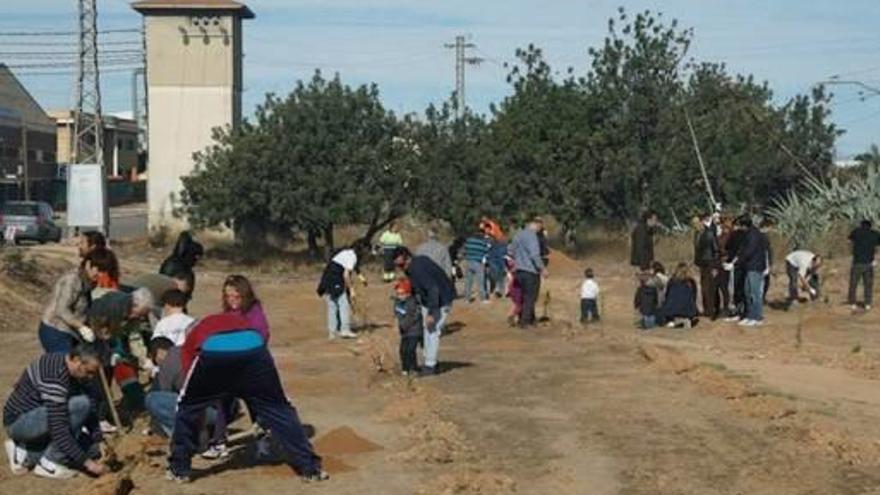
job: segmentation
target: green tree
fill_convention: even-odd
[[[196,155],[197,171],[185,179],[184,210],[196,225],[206,227],[224,224],[233,226],[239,239],[261,243],[272,229],[296,227],[307,232],[312,241],[321,233],[329,250],[334,248],[333,226],[352,224],[366,225],[363,235],[355,244],[362,246],[369,244],[376,232],[405,212],[412,200],[409,183],[416,160],[414,147],[406,145],[405,128],[392,113],[383,108],[375,85],[352,88],[342,83],[338,75],[328,81],[318,71],[308,83],[299,82],[286,98],[280,99],[270,94],[256,112],[253,123],[245,122],[240,129],[217,131],[217,144]]]

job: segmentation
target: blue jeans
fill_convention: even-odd
[[[763,320],[763,292],[764,276],[762,272],[754,271],[747,271],[746,276],[745,288],[747,303],[747,310],[746,319],[758,321]]]
[[[431,368],[436,367],[439,353],[440,339],[452,306],[446,306],[434,311],[430,311],[427,307],[421,307],[422,319],[424,323],[423,339],[424,361],[424,365]],[[435,321],[433,326],[429,327],[427,323],[427,319],[428,314],[432,315]]]
[[[640,315],[640,322],[639,327],[644,330],[652,329],[652,328],[656,327],[656,319],[655,315]]]
[[[331,337],[340,332],[351,332],[351,308],[347,293],[344,293],[335,299],[328,295],[324,296],[327,306],[327,312],[328,332]]]
[[[177,411],[178,393],[169,391],[151,391],[146,395],[145,402],[145,407],[150,416],[162,429],[165,434],[170,437],[172,435]],[[217,409],[210,407],[206,410],[205,417],[205,425],[209,427],[217,423]]]
[[[68,352],[78,343],[78,339],[70,333],[64,332],[46,324],[41,321],[38,332],[40,342],[43,348],[46,353],[57,352]]]
[[[6,426],[7,434],[15,443],[28,451],[27,465],[35,465],[41,455],[54,462],[66,465],[67,458],[57,447],[50,437],[48,425],[48,412],[46,406],[41,406],[21,415],[11,424]],[[80,395],[69,398],[68,406],[70,425],[74,438],[78,437],[91,412],[91,402],[87,396]]]
[[[488,299],[487,289],[485,282],[485,266],[479,261],[468,260],[465,276],[465,299],[471,301],[472,287],[475,277],[479,292],[480,300],[484,301]]]
[[[600,318],[597,301],[596,299],[581,299],[581,309],[580,322],[582,323],[590,321],[599,321]]]

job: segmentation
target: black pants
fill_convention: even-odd
[[[582,298],[580,302],[581,302],[581,313],[580,320],[581,322],[594,321],[599,321],[600,317],[598,309],[597,300],[595,299],[588,299]]]
[[[874,272],[872,264],[861,264],[853,263],[850,274],[850,279],[848,293],[848,303],[852,305],[856,303],[856,294],[859,281],[863,284],[864,298],[864,304],[868,306],[872,305],[874,280]]]
[[[710,266],[700,266],[700,282],[703,310],[703,315],[713,319],[717,317],[717,290],[715,278],[716,276],[715,269]]]
[[[202,352],[195,361],[179,399],[178,408],[171,444],[170,466],[175,475],[189,475],[191,468],[191,459],[196,450],[201,420],[206,408],[231,397],[236,397],[244,400],[249,410],[263,428],[272,431],[272,435],[281,445],[288,455],[294,468],[302,475],[313,474],[321,469],[321,458],[316,455],[308,439],[295,409],[286,398],[273,360],[266,347],[240,352]]]
[[[520,285],[523,297],[523,305],[520,320],[520,326],[526,326],[532,325],[536,324],[535,308],[540,291],[541,280],[540,275],[526,271],[518,270],[515,275],[517,280]]]
[[[745,288],[746,270],[741,266],[734,267],[734,296],[733,301],[736,309],[736,313],[741,316],[745,315],[747,311],[746,304]]]
[[[417,349],[422,337],[418,335],[400,335],[399,353],[401,366],[402,371],[409,372],[418,370]]]

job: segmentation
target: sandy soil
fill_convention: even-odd
[[[586,327],[577,324],[577,289],[585,263],[554,255],[548,282],[549,302],[537,311],[551,319],[535,331],[525,332],[505,326],[506,301],[454,306],[451,332],[442,340],[441,357],[447,371],[432,379],[409,381],[396,374],[396,333],[391,316],[388,286],[375,283],[366,289],[358,315],[368,328],[357,341],[326,341],[323,304],[314,294],[316,279],[310,271],[291,274],[249,270],[272,324],[271,346],[288,392],[304,421],[315,429],[315,442],[334,478],[323,485],[302,485],[285,465],[251,466],[251,445],[238,445],[232,459],[220,463],[197,462],[197,480],[181,486],[162,480],[165,444],[133,432],[115,443],[124,467],[120,475],[97,481],[83,478],[61,484],[29,476],[13,477],[5,467],[0,468],[0,493],[24,495],[48,493],[114,493],[120,477],[130,478],[134,494],[272,494],[279,493],[390,494],[880,494],[880,349],[879,312],[854,316],[841,302],[845,265],[832,263],[828,271],[840,271],[826,286],[830,299],[792,312],[768,311],[768,325],[748,331],[730,324],[701,322],[694,330],[636,331],[630,306],[634,283],[631,268],[604,258],[590,259],[603,290],[603,323]],[[0,389],[8,391],[26,363],[37,354],[38,297],[32,292],[9,295],[9,282],[0,277],[4,309],[17,308],[0,332]],[[192,312],[201,315],[217,308],[224,269],[212,264],[200,275]],[[785,277],[777,278],[770,298],[780,296]],[[56,246],[41,255],[56,259],[66,252]]]

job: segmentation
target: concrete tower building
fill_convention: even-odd
[[[230,0],[143,0],[132,3],[132,8],[143,15],[146,39],[149,148],[148,185],[149,223],[151,231],[163,226],[178,230],[186,227],[185,220],[173,218],[174,207],[178,205],[182,185],[181,178],[190,174],[195,166],[191,155],[210,146],[212,128],[238,124],[241,119],[242,61],[242,19],[251,19],[255,15],[246,5]]]

